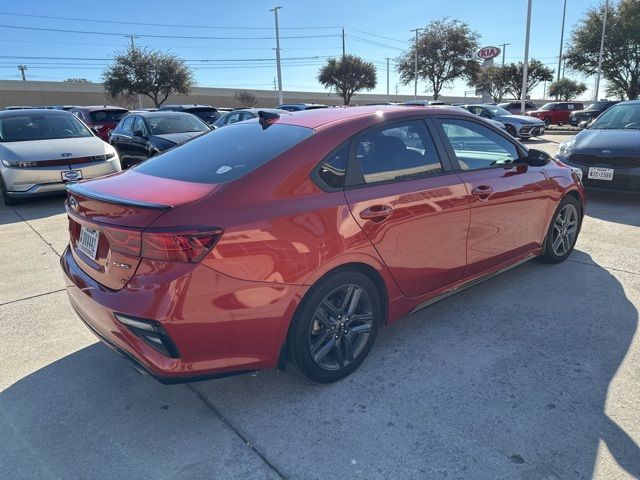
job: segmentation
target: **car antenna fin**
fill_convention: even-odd
[[[280,115],[277,113],[268,112],[263,110],[258,111],[259,122],[263,129],[267,128],[275,121],[280,118]]]

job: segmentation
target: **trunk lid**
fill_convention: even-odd
[[[68,185],[68,197],[65,205],[69,220],[70,246],[73,255],[80,268],[92,278],[107,288],[117,290],[125,286],[135,273],[141,259],[142,232],[164,213],[170,210],[203,198],[215,189],[216,185],[185,182],[147,175],[128,170],[94,180]]]

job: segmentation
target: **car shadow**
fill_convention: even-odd
[[[370,357],[353,375],[334,385],[311,384],[290,368],[283,373],[271,371],[187,385],[163,386],[136,373],[102,345],[89,346],[26,376],[0,393],[0,478],[193,478],[206,471],[218,478],[262,478],[233,469],[251,461],[245,443],[234,446],[239,433],[287,478],[323,479],[334,478],[592,478],[600,441],[604,442],[616,462],[632,477],[640,477],[640,450],[621,425],[607,415],[607,394],[637,330],[638,313],[618,279],[600,266],[571,262],[550,266],[531,262],[417,313],[381,331]],[[580,293],[563,287],[580,278]]]
[[[57,194],[55,195],[22,200],[16,205],[9,207],[5,205],[0,198],[0,225],[4,225],[18,222],[26,220],[27,221],[45,218],[64,213],[64,208],[65,194]]]
[[[607,191],[591,188],[586,188],[587,200],[587,215],[591,217],[597,218],[605,221],[618,223],[638,227],[640,226],[640,194],[636,193],[631,193],[611,191]]]

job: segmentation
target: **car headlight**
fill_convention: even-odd
[[[560,156],[564,157],[568,157],[573,152],[575,144],[575,139],[570,139],[563,142],[559,145],[558,154]]]
[[[571,167],[571,169],[578,179],[579,182],[582,183],[583,175],[583,173],[581,169],[576,167]]]

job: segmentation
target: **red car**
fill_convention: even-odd
[[[539,109],[526,112],[526,115],[534,117],[544,121],[547,126],[551,124],[563,125],[564,124],[570,123],[569,119],[572,112],[584,109],[583,103],[579,102],[552,102],[544,105]]]
[[[70,302],[88,327],[105,343],[126,358],[140,371],[145,371],[164,382],[186,381],[280,366],[290,359],[308,378],[321,382],[337,381],[357,369],[369,352],[380,327],[531,258],[560,263],[572,252],[581,224],[586,199],[575,171],[542,152],[526,149],[505,133],[461,109],[388,107],[358,107],[307,111],[277,115],[261,112],[260,117],[210,132],[121,173],[69,185],[66,205],[71,240],[61,259]]]
[[[123,117],[129,114],[128,110],[118,107],[103,105],[105,106],[93,106],[75,107],[69,110],[79,118],[97,134],[104,141],[109,142],[109,134],[116,126]]]

